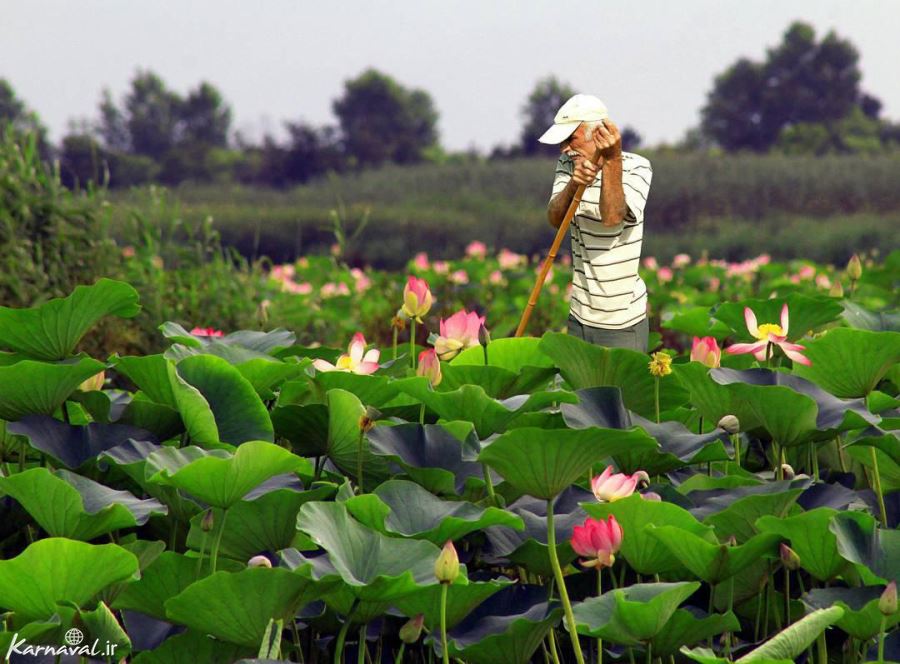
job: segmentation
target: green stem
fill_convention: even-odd
[[[734,575],[729,580],[728,607],[728,613],[733,612],[734,586]],[[729,631],[726,635],[726,658],[731,659],[731,652],[732,638],[733,634]]]
[[[791,622],[790,613],[790,593],[791,595],[790,586],[790,570],[786,567],[784,568],[785,574],[785,622],[786,626],[790,626]]]
[[[815,479],[818,483],[820,473],[818,457],[818,451],[815,443],[810,443],[811,447],[813,466],[813,471]]]
[[[364,493],[363,482],[363,476],[364,472],[363,467],[363,446],[365,435],[365,431],[361,428],[358,442],[357,455],[357,471],[356,475],[359,495]]]
[[[884,499],[878,463],[876,449],[874,446],[870,446],[870,451],[874,474],[874,489],[879,501],[880,519],[883,527],[887,529],[887,514]]]
[[[646,664],[652,664],[652,647],[649,641],[646,645]]]
[[[659,396],[660,386],[660,381],[659,377],[655,377],[654,391],[655,403],[656,422],[659,423],[660,421],[660,400]]]
[[[883,664],[885,661],[884,657],[887,616],[882,615],[878,644],[878,651],[877,649],[878,656],[877,660],[879,664]]]
[[[603,567],[599,565],[596,567],[597,573],[597,597],[599,598],[602,594],[602,574]],[[602,642],[602,638],[598,637],[596,642],[597,650],[597,664],[602,664],[603,655]]]
[[[554,664],[560,664],[560,661],[557,649],[555,635],[555,628],[551,628],[549,635],[549,640],[551,656],[553,660]]]
[[[780,481],[784,479],[782,459],[783,452],[781,448],[777,443],[773,441],[774,457],[774,469],[776,479]]]
[[[425,409],[425,405],[423,402],[420,406],[419,419],[419,423],[423,425],[424,425]]]
[[[415,336],[416,326],[415,319],[411,317],[410,322],[410,353],[411,365],[414,373],[416,369],[415,344]]]
[[[367,651],[366,642],[366,624],[361,624],[359,631],[359,642],[358,649],[357,664],[365,664]]]
[[[733,445],[735,452],[735,459],[737,463],[739,468],[741,467],[741,451],[740,434],[736,433],[732,435],[732,439]]]
[[[359,603],[359,599],[354,599],[353,603],[347,616],[345,621],[340,630],[337,637],[335,651],[333,660],[334,664],[342,664],[343,660],[343,651],[347,632],[352,621],[352,618]]]
[[[399,651],[395,659],[395,664],[402,664],[405,648],[405,642],[401,642]]]
[[[837,450],[840,467],[842,472],[845,473],[847,472],[846,462],[841,444],[841,437],[839,433],[835,438],[835,445]]]
[[[556,548],[556,540],[554,524],[553,499],[547,499],[547,538],[550,560],[565,613],[566,623],[576,660],[580,664],[585,664],[583,655],[578,637],[574,616],[560,565]]]
[[[494,505],[499,508],[500,506],[497,499],[488,466],[482,462],[483,473],[486,489],[489,497]]]
[[[769,341],[766,348],[766,364],[767,368],[771,368],[772,352],[773,348],[773,344]]]
[[[397,360],[398,336],[398,329],[395,325],[393,328],[393,360]],[[401,651],[402,653],[402,648]]]
[[[441,583],[441,596],[440,619],[441,632],[442,658],[443,664],[449,664],[449,650],[447,638],[447,625],[446,611],[449,583]]]
[[[213,545],[210,561],[211,573],[215,573],[217,570],[217,560],[222,537],[225,529],[228,511],[227,509],[223,511],[220,527]]]
[[[824,631],[817,637],[818,658],[819,664],[828,664],[827,646]]]

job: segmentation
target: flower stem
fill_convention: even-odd
[[[597,597],[599,598],[602,594],[602,575],[601,575],[603,567],[598,565],[596,568],[597,572]],[[602,637],[597,637],[597,664],[602,664],[603,655],[602,642]]]
[[[211,569],[211,573],[215,573],[217,570],[217,562],[219,550],[223,534],[225,530],[226,522],[228,511],[226,508],[223,512],[221,523],[215,539],[211,553],[210,565]]]
[[[355,598],[345,621],[340,630],[337,637],[333,662],[336,664],[342,664],[343,660],[343,651],[347,632],[352,621],[353,616],[359,603],[359,599]]]
[[[486,464],[482,463],[483,473],[486,489],[489,497],[495,507],[500,507],[496,496],[489,469]]]
[[[421,405],[420,403],[419,422],[420,424],[424,425],[425,410],[425,406],[424,401]]]
[[[393,359],[396,360],[397,358],[398,336],[398,328],[394,325],[393,334]]]
[[[447,629],[446,625],[447,621],[446,614],[447,599],[449,583],[441,583],[441,599],[440,618],[441,630],[442,658],[443,664],[449,664],[449,645],[447,639]]]
[[[741,467],[741,449],[740,434],[736,433],[732,435],[732,440],[735,453],[735,459],[737,463],[739,468]]]
[[[560,565],[556,548],[556,541],[553,510],[553,499],[547,499],[547,534],[548,550],[551,564],[559,591],[560,598],[565,612],[566,623],[576,660],[580,664],[585,664],[576,629],[574,616]]]
[[[365,434],[364,430],[360,428],[360,434],[358,442],[357,455],[357,472],[356,474],[359,494],[364,493],[363,482],[363,476],[364,472],[363,467],[363,446]]]
[[[790,608],[790,597],[791,593],[790,586],[790,570],[785,567],[784,569],[785,573],[785,624],[789,627],[791,623]]]
[[[395,664],[402,664],[405,648],[406,643],[401,641],[400,647],[397,655],[395,659]]]
[[[358,649],[357,664],[365,664],[367,651],[366,642],[366,624],[361,624],[359,631],[359,640]]]
[[[883,527],[887,529],[887,516],[882,487],[877,457],[877,452],[875,447],[871,445],[870,450],[874,474],[874,489],[879,501],[880,519]]]
[[[410,318],[410,355],[411,365],[414,372],[416,368],[415,345],[415,341],[416,323],[415,318]]]
[[[879,637],[877,654],[878,652],[877,663],[882,664],[885,662],[884,656],[887,616],[882,616]]]
[[[655,402],[656,422],[659,423],[660,421],[660,400],[659,396],[660,386],[660,381],[659,377],[655,377],[655,381],[654,392]]]

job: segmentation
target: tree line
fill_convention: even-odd
[[[329,172],[344,172],[388,164],[410,164],[474,158],[472,154],[448,154],[441,146],[437,127],[439,116],[431,96],[424,90],[406,87],[387,74],[371,68],[345,83],[342,95],[331,103],[336,123],[319,126],[300,120],[285,122],[286,139],[280,140],[268,134],[255,144],[232,130],[232,108],[212,83],[202,82],[181,96],[152,71],[138,71],[120,100],[104,89],[95,120],[72,123],[58,146],[50,145],[38,115],[17,97],[11,83],[0,77],[0,124],[8,124],[14,132],[33,134],[43,157],[59,160],[61,175],[67,186],[83,185],[89,181],[124,187],[152,182],[166,183],[235,181],[246,184],[287,187]],[[741,58],[715,77],[697,126],[670,150],[777,151],[789,154],[876,153],[900,147],[900,125],[881,117],[881,101],[860,88],[859,53],[852,43],[831,31],[819,40],[810,25],[797,21],[786,30],[779,45],[768,50],[762,62]],[[556,153],[557,147],[538,144],[537,137],[551,124],[556,110],[576,90],[552,75],[537,82],[521,108],[523,124],[518,142],[494,147],[489,156],[498,159]],[[624,149],[637,149],[641,139],[633,127],[623,127]]]

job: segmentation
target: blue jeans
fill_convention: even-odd
[[[606,329],[585,325],[579,321],[570,312],[567,323],[568,333],[590,343],[602,346],[626,348],[646,353],[648,344],[649,325],[646,317],[628,328],[620,329]]]

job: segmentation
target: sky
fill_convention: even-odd
[[[372,66],[396,78],[401,84],[429,91],[438,111],[441,142],[449,150],[480,149],[516,142],[521,129],[523,102],[538,80],[552,74],[581,91],[601,97],[619,126],[636,128],[648,145],[675,141],[696,124],[715,76],[741,56],[760,61],[794,19],[809,21],[820,37],[832,29],[859,48],[863,89],[882,100],[884,116],[900,120],[900,46],[895,33],[900,21],[900,0],[679,0],[585,1],[553,0],[332,0],[0,0],[0,76],[10,81],[20,98],[38,112],[55,142],[65,133],[69,119],[94,119],[104,87],[120,100],[137,69],[150,69],[182,95],[205,79],[217,86],[233,109],[233,127],[255,141],[266,131],[282,137],[284,120],[334,125],[331,102],[342,94],[344,82]]]

